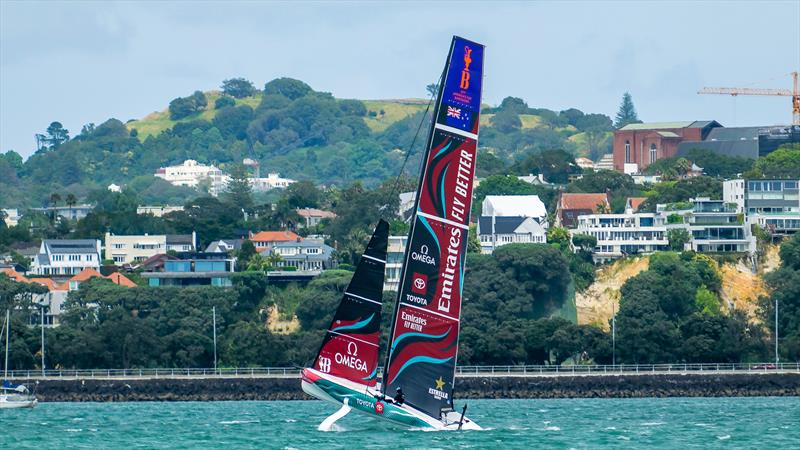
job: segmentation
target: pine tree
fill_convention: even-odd
[[[636,112],[630,93],[625,92],[617,114],[615,120],[615,128],[619,129],[630,123],[641,123]]]
[[[233,164],[229,170],[229,178],[226,188],[226,196],[229,203],[247,211],[253,206],[252,189],[249,179],[249,175],[244,164]]]

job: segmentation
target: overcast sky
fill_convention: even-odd
[[[27,158],[35,149],[34,133],[42,132],[52,120],[61,121],[74,137],[87,122],[100,123],[113,116],[125,122],[165,108],[171,99],[199,90],[217,89],[223,79],[244,76],[261,88],[266,81],[285,75],[303,80],[317,90],[332,92],[336,97],[366,99],[424,97],[426,85],[437,80],[453,33],[486,44],[484,102],[497,105],[506,96],[522,97],[530,106],[615,114],[623,91],[630,91],[641,119],[648,121],[715,119],[727,126],[789,124],[792,112],[789,97],[726,97],[695,94],[702,86],[790,87],[789,71],[800,70],[800,0],[764,2],[586,2],[484,3],[463,1],[438,3],[336,2],[41,2],[0,0],[0,151],[14,149]]]

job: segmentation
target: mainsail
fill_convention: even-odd
[[[407,403],[431,416],[439,418],[442,410],[451,408],[457,351],[465,259],[467,246],[480,110],[484,46],[455,36],[452,42],[434,112],[434,121],[429,135],[407,247],[383,380],[384,392],[391,394],[397,388],[403,389]]]
[[[389,226],[386,221],[380,220],[368,245],[358,264],[355,272],[329,327],[313,367],[319,371],[369,386],[375,386],[377,379],[377,365],[380,334],[382,295]]]

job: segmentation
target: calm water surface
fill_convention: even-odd
[[[315,426],[336,408],[321,401],[133,403],[44,403],[32,410],[0,410],[0,449],[68,449],[261,448],[333,449],[370,448],[644,448],[800,448],[800,398],[760,398],[591,399],[529,400],[469,400],[469,415],[488,430],[463,432],[428,432],[398,429],[353,413],[341,420],[335,432],[317,432]]]

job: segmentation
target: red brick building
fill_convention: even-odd
[[[716,121],[694,121],[692,122],[670,122],[630,124],[625,126],[614,132],[613,154],[614,170],[627,173],[640,173],[650,164],[660,159],[676,156],[679,144],[683,141],[703,141],[711,129],[722,126]]]

